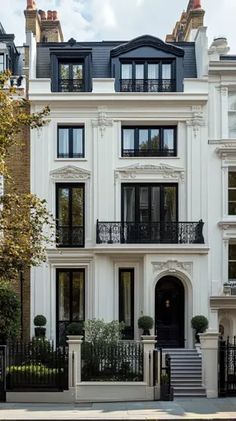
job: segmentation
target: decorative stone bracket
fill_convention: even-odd
[[[99,108],[98,109],[98,118],[94,120],[92,120],[92,125],[93,127],[97,127],[100,129],[101,137],[103,137],[107,126],[108,127],[113,125],[113,121],[107,117],[106,109],[105,107],[101,107]]]

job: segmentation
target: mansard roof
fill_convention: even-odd
[[[173,55],[183,57],[184,55],[184,50],[171,44],[167,43],[156,37],[149,35],[142,35],[118,46],[112,49],[111,52],[111,57],[114,57],[141,47],[151,47],[173,54]]]

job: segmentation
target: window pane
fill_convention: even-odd
[[[175,221],[176,221],[176,211],[177,207],[176,200],[176,188],[174,187],[169,187],[165,186],[164,189],[164,204],[163,208],[164,216],[164,221],[168,222]]]
[[[120,311],[119,320],[124,322],[126,327],[131,327],[132,325],[132,321],[133,317],[132,312],[132,296],[133,292],[132,283],[132,275],[131,271],[127,271],[123,270],[121,271],[120,272],[120,288],[119,305]]]
[[[134,144],[134,129],[123,129],[123,149],[126,150],[133,150],[135,149]]]
[[[236,244],[229,244],[229,260],[235,260],[236,262]]]
[[[160,133],[159,129],[152,129],[151,131],[150,148],[153,150],[159,150],[160,148]]]
[[[69,221],[69,189],[67,188],[59,188],[58,191],[58,217],[59,225],[68,225]]]
[[[228,183],[229,187],[235,187],[236,189],[236,171],[229,171],[228,178]]]
[[[139,148],[140,150],[144,150],[148,149],[148,129],[140,129],[139,132]]]
[[[236,280],[236,262],[229,262],[229,280]]]
[[[229,138],[236,138],[236,112],[229,112],[228,115],[229,132]]]
[[[135,78],[138,79],[144,79],[144,65],[142,64],[136,64],[135,69]]]
[[[122,64],[121,69],[121,78],[124,79],[132,79],[132,64]]]
[[[139,192],[139,221],[142,222],[149,222],[149,188],[147,187],[140,187]]]
[[[69,79],[69,64],[62,64],[61,62],[60,67],[60,75],[61,79]]]
[[[75,226],[79,226],[83,225],[83,200],[84,202],[83,193],[83,188],[81,187],[74,187],[72,190],[72,225]]]
[[[172,129],[164,129],[163,132],[163,149],[166,150],[173,150],[174,148],[174,130]]]
[[[228,214],[231,215],[236,215],[236,202],[229,202],[228,205]]]
[[[73,157],[83,157],[83,128],[74,128],[73,131]]]
[[[171,79],[171,64],[163,64],[162,67],[162,79]]]
[[[127,222],[134,222],[135,220],[135,188],[134,186],[128,187],[130,186],[125,186],[123,190],[123,209],[124,221]]]
[[[159,64],[148,64],[148,79],[159,79]]]
[[[81,64],[73,64],[72,67],[72,75],[73,79],[81,79],[79,80],[83,79],[83,65]]]
[[[58,287],[58,309],[59,321],[68,320],[69,322],[70,318],[70,284],[69,273],[67,272],[60,272],[58,282],[59,282]]]
[[[58,153],[58,157],[61,158],[65,158],[69,157],[69,129],[67,128],[59,128],[59,142],[58,149],[59,147]]]
[[[232,202],[236,202],[236,189],[229,189],[229,201]]]
[[[152,222],[159,222],[160,220],[160,187],[153,187],[152,190],[152,201],[151,206],[152,206],[151,210],[151,214]]]
[[[84,272],[82,271],[77,271],[72,273],[72,317],[73,321],[84,320]]]
[[[236,92],[229,92],[228,94],[228,98],[229,110],[235,110],[236,112]]]

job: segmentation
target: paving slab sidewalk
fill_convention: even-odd
[[[51,421],[56,420],[94,420],[98,419],[111,420],[174,420],[185,419],[183,420],[194,419],[196,420],[203,419],[217,420],[222,419],[236,419],[236,398],[213,399],[199,398],[188,398],[184,399],[177,399],[172,402],[140,402],[118,403],[94,403],[72,404],[42,404],[4,403],[0,404],[0,420],[43,420],[47,419]]]

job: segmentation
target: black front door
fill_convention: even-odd
[[[155,324],[158,346],[169,348],[171,347],[175,348],[184,347],[184,288],[182,283],[176,277],[167,276],[159,280],[156,286],[155,295]]]

